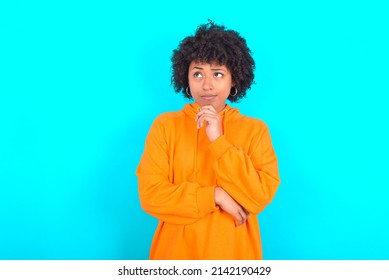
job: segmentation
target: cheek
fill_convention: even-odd
[[[232,85],[231,83],[228,83],[224,84],[223,90],[227,93],[229,94],[231,89]]]
[[[198,83],[193,82],[189,81],[189,85],[192,91],[197,91],[199,87],[198,84]]]
[[[229,98],[228,97],[230,93],[230,88],[226,88],[223,93],[223,97],[225,98]]]
[[[189,81],[189,86],[194,89],[197,88],[197,89],[202,87],[200,82],[196,80],[189,80],[188,83]]]

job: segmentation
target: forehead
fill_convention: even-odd
[[[205,69],[209,68],[211,68],[209,69],[216,68],[228,71],[228,68],[224,65],[222,65],[216,62],[210,62],[210,63],[199,61],[192,61],[189,66],[190,69],[197,67]]]

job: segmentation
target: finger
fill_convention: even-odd
[[[217,119],[221,118],[217,115],[210,113],[206,112],[202,114],[197,117],[197,120],[201,119],[203,117],[208,117],[212,119]]]
[[[200,112],[196,114],[195,121],[199,121],[198,120],[200,117],[210,111],[204,110],[202,111],[200,111]]]
[[[205,111],[212,112],[214,114],[218,114],[215,108],[211,105],[206,105],[202,107],[201,107],[199,112],[198,113],[204,112]]]
[[[236,225],[237,226],[241,226],[244,222],[244,221],[240,215],[239,221],[238,219]]]
[[[239,207],[236,211],[235,215],[234,216],[234,217],[236,221],[235,225],[237,226],[241,226],[239,225],[243,224],[244,220],[245,220],[244,215],[241,208]]]
[[[203,122],[203,119],[200,118],[204,115],[203,114],[199,114],[201,113],[197,114],[195,120],[197,124],[197,128],[201,127],[200,126],[200,123]]]
[[[247,220],[247,216],[246,212],[242,209],[242,212],[241,210],[240,214],[242,218],[242,221],[241,225]]]
[[[235,219],[235,226],[239,226],[243,223],[242,216],[238,213],[239,214],[235,217],[234,221]]]
[[[240,219],[239,226],[243,224],[247,219],[248,217],[248,213],[245,209],[241,209],[241,211],[239,211]]]
[[[217,113],[215,107],[214,109],[213,105],[209,104],[210,105],[205,105],[200,108],[201,111],[204,110],[208,109],[209,110],[213,112]]]
[[[246,215],[246,220],[250,214],[250,212],[248,212],[244,207],[243,209]]]
[[[209,121],[207,120],[207,116],[205,115],[201,115],[197,120],[197,128],[199,128],[203,126],[205,121]]]
[[[196,114],[195,121],[197,121],[199,117],[205,114],[217,116],[219,115],[214,111],[210,110],[206,108],[200,111],[200,112]]]
[[[217,121],[217,117],[216,117],[212,115],[204,114],[202,115],[201,115],[197,121],[197,126],[198,128],[203,126],[204,125],[204,121],[208,122],[209,123],[215,123]]]
[[[197,120],[198,125],[199,124],[203,122],[207,119],[207,115],[203,114],[199,116]]]

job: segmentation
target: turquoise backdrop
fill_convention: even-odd
[[[198,25],[207,22],[208,18],[237,31],[246,38],[256,61],[256,83],[243,101],[236,105],[244,114],[263,119],[269,126],[278,158],[282,183],[273,202],[259,215],[265,259],[389,259],[388,103],[389,99],[389,10],[386,1],[71,1],[1,1],[0,10],[0,259],[146,259],[157,221],[142,211],[138,198],[135,171],[141,155],[148,130],[154,118],[162,112],[181,109],[186,101],[174,92],[170,83],[170,57],[180,40],[193,33]]]

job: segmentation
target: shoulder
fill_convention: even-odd
[[[150,130],[153,131],[157,131],[160,133],[165,133],[169,131],[175,130],[178,124],[183,120],[185,116],[183,112],[181,111],[177,111],[175,112],[165,112],[160,114],[155,118],[153,122]]]
[[[160,125],[166,125],[174,122],[184,117],[184,113],[181,111],[178,111],[174,112],[166,112],[162,113],[155,118],[154,123],[156,123]]]
[[[261,135],[266,132],[268,132],[268,127],[266,123],[263,120],[245,115],[244,115],[240,113],[235,115],[233,119],[231,120],[230,125],[231,125],[237,129],[241,130],[248,131],[251,133],[249,134]]]
[[[241,121],[248,124],[256,127],[260,127],[264,128],[268,126],[266,124],[263,120],[256,118],[244,115],[241,115]]]

